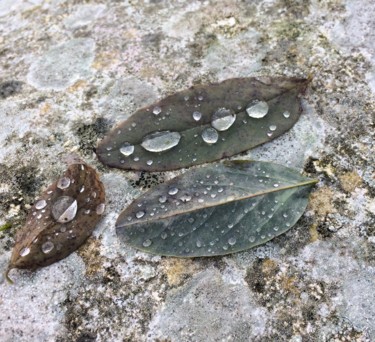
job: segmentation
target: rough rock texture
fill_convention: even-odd
[[[62,160],[68,153],[75,152],[100,171],[106,188],[108,203],[105,216],[87,243],[65,260],[32,273],[16,270],[10,272],[15,284],[11,287],[0,274],[0,341],[367,341],[375,340],[375,176],[374,115],[375,70],[374,31],[375,5],[372,0],[335,0],[321,1],[257,0],[191,1],[137,0],[133,1],[1,0],[0,8],[0,272],[5,271],[16,232],[24,222],[25,216],[36,196],[66,168]],[[139,107],[148,105],[158,98],[195,84],[253,75],[313,76],[303,100],[304,112],[298,124],[286,135],[239,157],[270,160],[299,169],[320,180],[311,198],[309,208],[296,226],[287,233],[255,249],[225,257],[184,260],[151,256],[134,250],[116,240],[114,223],[120,211],[147,188],[174,176],[170,173],[152,175],[108,169],[97,161],[94,152],[96,143],[115,122],[128,117]]]

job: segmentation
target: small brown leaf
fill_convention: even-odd
[[[8,270],[15,268],[35,270],[37,267],[49,265],[66,257],[78,248],[91,234],[104,211],[105,205],[105,190],[95,170],[81,161],[73,160],[73,162],[64,173],[62,177],[55,182],[37,199],[28,216],[25,225],[17,232],[16,240]]]

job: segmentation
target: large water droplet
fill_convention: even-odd
[[[148,239],[144,241],[143,244],[144,247],[149,247],[152,243],[153,242],[149,239]]]
[[[169,195],[176,195],[178,192],[179,191],[178,188],[174,187],[172,188],[170,188],[168,192]]]
[[[269,107],[267,103],[267,102],[256,100],[252,100],[248,105],[246,109],[247,114],[251,117],[254,118],[263,118],[268,113]]]
[[[120,153],[121,153],[125,156],[130,156],[134,151],[134,145],[131,144],[127,142],[126,141],[120,149]]]
[[[211,128],[206,128],[201,134],[203,141],[209,144],[213,144],[217,142],[219,137],[219,135],[215,128],[209,127]]]
[[[61,189],[65,189],[69,187],[71,182],[69,178],[68,177],[64,177],[60,179],[59,180],[57,183],[57,187]]]
[[[155,115],[159,115],[160,114],[162,110],[159,106],[155,106],[153,109],[153,114]]]
[[[20,256],[23,257],[27,256],[30,252],[30,248],[29,247],[25,247],[23,248],[22,248],[20,252]]]
[[[103,203],[99,204],[96,208],[96,214],[98,215],[102,215],[104,212],[105,208],[105,204]]]
[[[234,245],[236,244],[236,238],[234,237],[232,237],[228,239],[228,244],[233,246]]]
[[[198,111],[194,111],[192,115],[194,120],[197,121],[199,121],[202,117],[202,113]]]
[[[160,132],[156,132],[146,135],[143,139],[141,146],[146,150],[152,152],[160,152],[168,150],[179,144],[181,136],[178,132],[162,131]]]
[[[42,252],[46,254],[50,253],[54,248],[54,244],[50,241],[46,241],[48,242],[43,243],[42,247],[40,248],[42,248]]]
[[[236,117],[235,113],[229,109],[223,108],[219,108],[212,116],[211,120],[211,124],[216,130],[220,131],[224,131],[228,129],[232,126],[235,121]]]
[[[40,200],[36,202],[35,207],[38,210],[40,210],[46,207],[47,204],[45,200]]]
[[[76,215],[77,211],[77,201],[73,198],[69,196],[60,196],[55,202],[52,207],[52,215],[57,222],[64,223],[71,222],[69,221],[73,220]]]

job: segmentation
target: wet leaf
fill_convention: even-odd
[[[68,168],[63,175],[44,192],[35,202],[27,218],[25,225],[17,232],[15,245],[13,250],[9,268],[34,269],[41,266],[46,266],[64,258],[77,249],[91,234],[104,211],[105,205],[105,193],[104,188],[95,170],[84,163],[75,161]]]
[[[291,128],[299,118],[301,111],[298,95],[305,90],[308,80],[304,79],[278,77],[278,78],[261,77],[255,78],[230,79],[220,83],[203,86],[196,86],[169,96],[150,106],[139,110],[127,120],[117,125],[100,143],[97,149],[97,155],[102,162],[110,166],[125,169],[155,171],[171,170],[209,162],[233,155],[269,141],[279,136]]]
[[[295,171],[286,167],[265,162],[233,161],[190,170],[166,183],[157,186],[137,199],[125,210],[120,215],[116,223],[117,233],[120,239],[134,247],[147,252],[163,255],[186,257],[221,255],[241,251],[264,243],[285,232],[295,224],[305,210],[310,190],[315,181],[300,175]]]

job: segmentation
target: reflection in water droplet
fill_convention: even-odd
[[[61,189],[65,189],[69,187],[71,182],[69,178],[65,177],[64,177],[60,179],[59,180],[57,183],[57,187]]]
[[[277,126],[275,125],[270,125],[269,128],[271,131],[275,131],[277,128]]]
[[[50,241],[46,241],[48,242],[43,243],[42,247],[40,248],[42,248],[42,252],[46,254],[50,253],[54,248],[54,244]]]
[[[155,115],[159,115],[161,112],[162,111],[160,107],[159,106],[155,106],[153,109],[153,114]]]
[[[143,211],[138,211],[136,214],[136,218],[142,218],[145,214],[145,212]]]
[[[152,152],[160,152],[168,150],[179,144],[181,136],[178,132],[162,131],[160,132],[156,132],[146,135],[143,139],[141,146],[146,150]]]
[[[267,103],[267,102],[256,100],[252,100],[248,105],[246,109],[247,114],[251,117],[254,118],[263,118],[268,113],[269,107]]]
[[[120,149],[120,153],[121,153],[125,156],[131,156],[129,155],[133,154],[134,150],[134,145],[131,144],[127,142],[126,141]]]
[[[236,244],[236,238],[233,237],[228,239],[228,244],[233,246],[234,245]]]
[[[176,195],[178,192],[179,191],[178,188],[174,187],[172,188],[170,188],[168,192],[169,195]]]
[[[202,117],[202,113],[198,111],[194,111],[192,115],[194,120],[197,121],[199,121]]]
[[[213,144],[217,142],[219,137],[219,135],[215,128],[209,127],[211,128],[205,128],[207,129],[203,130],[202,134],[201,134],[203,141],[209,144]]]
[[[105,208],[105,204],[103,203],[99,204],[96,208],[96,214],[98,215],[102,215],[104,212]]]
[[[167,201],[167,197],[164,195],[163,195],[159,197],[159,202],[161,203],[165,203]]]
[[[45,200],[40,200],[36,202],[35,207],[38,210],[40,210],[46,207],[47,204]]]
[[[216,130],[220,131],[224,131],[228,129],[232,126],[236,119],[236,114],[232,111],[229,109],[223,108],[219,108],[212,116],[211,120],[211,124]]]
[[[22,248],[20,252],[20,256],[23,257],[24,257],[30,253],[30,248],[26,247],[24,248]]]
[[[289,111],[285,111],[284,113],[283,111],[283,115],[285,118],[289,118],[290,116],[290,112]]]
[[[62,223],[66,223],[71,221],[75,218],[77,211],[77,201],[73,198],[69,196],[60,196],[55,202],[52,207],[52,215],[56,221]]]
[[[144,247],[149,247],[152,243],[153,242],[149,239],[148,239],[144,241],[143,244]]]

